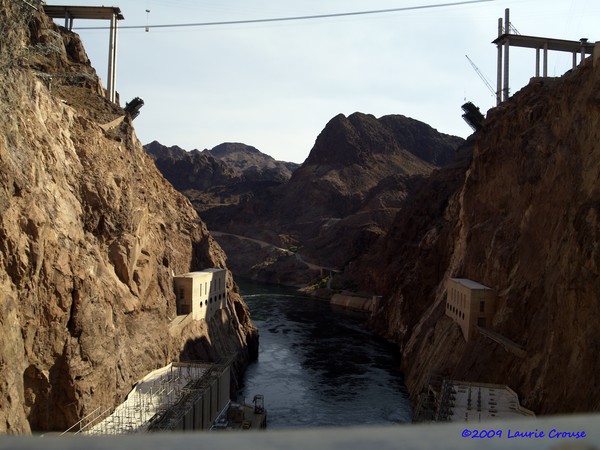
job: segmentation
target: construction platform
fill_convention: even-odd
[[[208,430],[217,416],[229,402],[230,388],[230,364],[188,363],[172,363],[166,366],[151,372],[139,381],[128,395],[125,401],[115,408],[104,409],[98,408],[65,432],[94,435],[135,433],[157,431],[187,431]]]

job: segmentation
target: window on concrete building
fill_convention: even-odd
[[[486,318],[478,318],[477,325],[481,327],[485,327],[486,325]]]
[[[485,301],[480,301],[480,312],[485,312]]]
[[[183,288],[180,288],[179,291],[179,296],[180,300],[183,300],[185,296],[185,293]]]

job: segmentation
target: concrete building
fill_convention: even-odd
[[[489,327],[495,310],[495,304],[496,294],[494,290],[479,283],[468,279],[458,278],[450,278],[447,283],[447,292],[446,315],[452,318],[461,328],[463,335],[467,341],[474,337],[478,327]]]
[[[192,314],[194,320],[207,320],[211,318],[216,311],[225,307],[227,301],[226,280],[226,269],[211,268],[200,271],[181,274],[174,277],[174,285],[177,302],[177,315],[183,315]]]

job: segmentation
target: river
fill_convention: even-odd
[[[301,296],[295,290],[240,280],[236,280],[250,309],[253,321],[260,331],[260,345],[258,361],[250,365],[245,375],[241,394],[249,403],[255,394],[263,394],[268,415],[268,429],[307,427],[403,423],[411,421],[411,410],[402,375],[399,371],[400,356],[393,346],[368,332],[357,315],[331,308],[329,304]]]

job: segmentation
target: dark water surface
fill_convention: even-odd
[[[251,312],[253,321],[260,331],[260,344],[259,359],[248,368],[244,380],[243,396],[249,403],[255,394],[264,394],[270,429],[296,427],[341,426],[411,422],[411,410],[401,373],[397,370],[401,359],[395,348],[365,330],[360,319],[342,311],[332,309],[329,304],[300,296],[292,289],[237,280]]]

